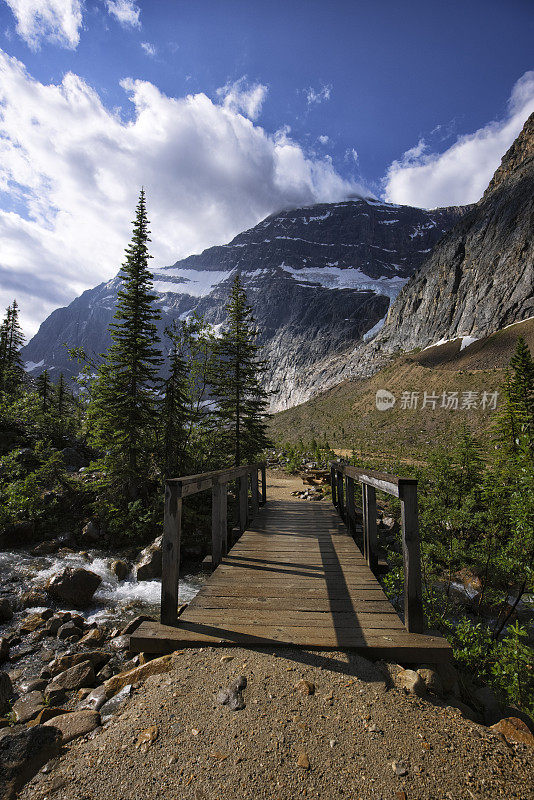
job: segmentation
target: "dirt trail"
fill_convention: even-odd
[[[22,800],[200,800],[222,800],[247,798],[277,800],[348,798],[354,800],[534,800],[533,775],[534,748],[510,744],[491,730],[463,718],[457,709],[388,687],[386,672],[361,657],[343,652],[311,652],[294,649],[247,650],[239,648],[184,649],[173,656],[173,671],[152,677],[135,689],[116,716],[86,739],[73,742],[58,759],[50,763],[20,793]],[[242,675],[246,677],[245,708],[234,712],[217,701],[217,694]],[[297,479],[271,473],[269,497],[285,500],[302,483]],[[312,693],[307,696],[294,687],[305,678]]]

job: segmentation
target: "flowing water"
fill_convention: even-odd
[[[137,581],[132,572],[124,581],[119,581],[110,568],[114,556],[98,550],[90,550],[83,553],[73,553],[36,556],[22,550],[0,551],[0,596],[13,601],[22,594],[32,589],[42,589],[50,577],[62,572],[67,567],[88,569],[97,573],[103,580],[94,596],[92,604],[79,612],[90,622],[103,623],[120,627],[128,620],[142,613],[156,617],[159,613],[161,580]],[[180,603],[189,602],[198,592],[204,579],[202,574],[186,574],[180,577]],[[27,609],[16,613],[15,619],[3,628],[10,627],[24,615],[37,609]],[[62,610],[67,610],[51,602],[50,606]]]

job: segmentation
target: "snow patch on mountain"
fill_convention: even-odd
[[[300,285],[317,285],[329,289],[357,289],[361,291],[369,291],[386,296],[394,300],[408,279],[399,277],[380,277],[376,279],[371,278],[358,268],[342,268],[336,267],[306,268],[296,269],[283,263],[279,266],[290,274]]]

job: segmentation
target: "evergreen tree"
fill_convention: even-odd
[[[227,324],[220,337],[215,344],[215,367],[211,382],[214,398],[217,405],[215,414],[220,426],[222,442],[226,457],[231,456],[233,464],[237,466],[255,459],[270,443],[266,430],[266,405],[268,396],[261,382],[266,369],[265,362],[258,359],[257,328],[238,272],[233,281],[229,301],[227,305]]]
[[[94,392],[92,417],[95,422],[96,444],[106,451],[106,467],[109,474],[125,485],[130,501],[136,498],[143,483],[148,479],[154,447],[154,426],[157,403],[156,390],[159,368],[162,362],[155,322],[160,316],[154,305],[155,296],[151,293],[152,275],[148,267],[148,253],[149,233],[144,190],[142,188],[136,211],[132,239],[126,250],[126,257],[121,269],[122,287],[119,293],[114,321],[110,326],[112,343],[100,368]]]
[[[24,370],[19,351],[24,343],[24,338],[19,321],[19,307],[15,299],[7,309],[5,318],[0,329],[0,390],[12,394],[22,386],[24,374]]]
[[[534,459],[534,361],[525,340],[521,336],[517,342],[515,350],[510,362],[510,368],[507,373],[504,385],[504,407],[498,419],[497,436],[504,460],[518,457],[521,451],[532,460]]]
[[[52,388],[48,371],[46,368],[36,379],[36,385],[37,393],[41,401],[41,410],[46,413],[50,410],[52,399]]]
[[[190,419],[189,398],[187,387],[188,378],[186,363],[183,356],[181,336],[174,325],[165,332],[170,341],[169,368],[169,375],[164,384],[164,393],[162,406],[163,424],[163,437],[162,448],[163,472],[166,477],[178,476],[185,473],[186,448],[188,435],[188,427]]]

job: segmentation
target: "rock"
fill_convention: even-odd
[[[395,774],[400,777],[405,775],[408,773],[408,769],[407,764],[403,761],[393,761],[391,764],[392,769]]]
[[[383,516],[380,522],[381,527],[385,529],[390,533],[397,533],[399,530],[399,525],[397,521],[393,517],[389,516]]]
[[[51,684],[50,688],[45,689],[46,702],[53,706],[58,706],[66,702],[66,691]]]
[[[246,707],[242,693],[242,689],[246,688],[247,682],[245,676],[241,676],[227,688],[220,691],[217,696],[217,702],[223,705],[227,705],[233,711],[244,709]]]
[[[47,682],[45,679],[35,678],[30,678],[23,681],[19,684],[18,689],[20,693],[25,694],[35,691],[42,691],[46,688]]]
[[[43,724],[53,718],[64,714],[68,713],[66,709],[59,707],[47,706],[42,709],[34,720],[30,724],[34,725],[37,724]]]
[[[510,742],[515,743],[519,743],[534,747],[534,736],[525,723],[517,717],[508,717],[491,726],[491,730],[501,734]]]
[[[120,632],[119,636],[128,636],[136,630],[142,622],[149,621],[154,621],[154,618],[144,615],[139,615],[129,622]]]
[[[9,710],[11,700],[13,696],[13,689],[11,680],[8,674],[4,671],[0,671],[0,716]]]
[[[108,699],[104,685],[101,685],[92,691],[79,703],[78,708],[81,709],[91,709],[97,711],[106,703]]]
[[[296,683],[294,689],[298,692],[304,695],[313,695],[315,691],[315,686],[312,682],[302,679]]]
[[[135,746],[141,753],[145,754],[154,741],[158,738],[159,732],[159,728],[155,724],[142,731],[138,736]]]
[[[52,726],[61,732],[63,745],[78,737],[83,736],[89,733],[101,724],[100,714],[98,712],[89,710],[83,710],[62,714],[44,723],[45,726]]]
[[[149,580],[153,580],[161,577],[162,571],[162,554],[161,550],[162,540],[162,536],[160,536],[150,545],[141,552],[138,560],[134,567],[137,581]]]
[[[297,766],[303,769],[308,770],[310,769],[310,762],[308,756],[305,752],[300,752],[297,761]]]
[[[48,760],[58,754],[61,746],[61,732],[55,728],[39,725],[30,728],[4,735],[0,742],[0,785],[3,791],[2,800],[14,800],[17,793],[27,781],[31,779]]]
[[[460,697],[460,688],[459,684],[458,673],[454,666],[449,662],[437,663],[436,669],[441,680],[444,692],[447,694],[451,694],[456,697]]]
[[[119,692],[124,686],[141,682],[153,675],[164,673],[171,671],[173,667],[172,655],[167,655],[152,660],[134,669],[123,672],[113,676],[109,679],[100,687],[96,691],[102,690],[105,696],[105,700],[109,699]],[[90,695],[85,702],[89,701]],[[96,694],[93,691],[92,695]]]
[[[22,634],[30,633],[45,625],[45,622],[39,614],[32,614],[24,620],[19,629]]]
[[[80,639],[83,632],[77,627],[73,621],[70,621],[60,626],[57,633],[57,638],[63,640],[76,641]]]
[[[101,532],[99,528],[93,521],[89,521],[84,527],[80,535],[80,539],[85,543],[91,543],[93,544],[99,542],[101,536]]]
[[[501,709],[500,704],[493,690],[489,687],[482,687],[475,690],[474,695],[475,704],[482,710],[483,719],[486,725],[491,725],[500,719],[501,715]]]
[[[445,699],[450,706],[459,710],[464,717],[476,723],[482,723],[482,715],[478,714],[474,709],[453,695],[448,695]]]
[[[71,468],[75,471],[79,470],[80,468],[88,465],[87,461],[75,448],[67,447],[61,451],[61,456],[63,457],[63,461],[66,468]]]
[[[119,707],[132,693],[132,685],[127,685],[110,699],[103,704],[100,709],[101,716],[103,720],[115,713]]]
[[[130,641],[129,636],[125,635],[120,635],[113,638],[110,643],[111,648],[116,651],[123,651],[128,649]]]
[[[13,611],[10,604],[8,600],[3,597],[0,601],[0,623],[6,622],[11,620],[13,616]]]
[[[89,646],[93,646],[96,644],[100,644],[104,641],[105,637],[105,633],[101,629],[97,628],[93,628],[86,633],[79,641],[79,645]]]
[[[26,695],[25,695],[14,703],[12,710],[16,721],[23,724],[35,718],[42,709],[44,705],[44,699],[43,694],[39,691],[33,691]]]
[[[427,691],[437,695],[443,694],[443,686],[441,680],[437,671],[429,668],[422,668],[417,670],[417,674],[421,677]]]
[[[83,687],[88,687],[93,685],[95,681],[95,675],[93,666],[91,662],[87,660],[77,664],[62,672],[56,675],[51,683],[47,687],[46,691],[47,695],[55,691],[74,691]]]
[[[111,572],[116,576],[119,581],[123,581],[128,575],[130,570],[129,565],[125,561],[121,560],[114,560],[110,566]]]
[[[60,627],[71,619],[71,614],[68,612],[60,612],[55,614],[47,621],[46,626],[46,632],[52,636],[56,636],[58,631]]]
[[[29,608],[43,606],[47,605],[49,599],[45,591],[41,589],[34,588],[22,594],[19,601],[22,608]]]
[[[10,646],[8,640],[4,637],[0,637],[0,664],[1,664],[8,660],[10,651]]]
[[[409,669],[403,669],[396,673],[393,680],[396,687],[400,689],[404,689],[407,693],[414,694],[421,697],[425,695],[426,691],[425,684],[416,671]]]
[[[51,661],[46,670],[51,678],[78,664],[89,661],[95,669],[107,662],[111,655],[104,650],[94,650],[85,652],[67,653]]]
[[[71,604],[75,607],[84,607],[90,604],[95,592],[101,584],[102,578],[94,572],[82,568],[74,569],[68,567],[60,574],[55,576],[47,583],[46,590],[55,599]]]

